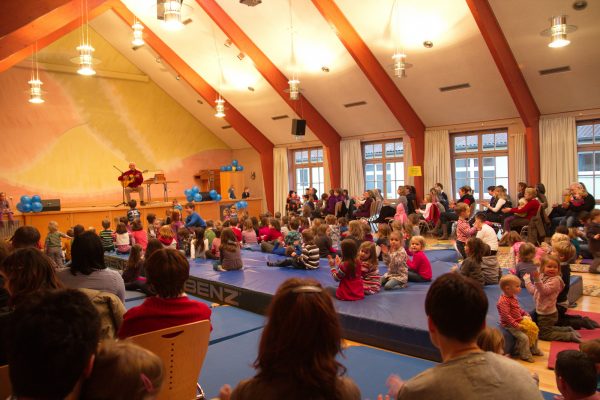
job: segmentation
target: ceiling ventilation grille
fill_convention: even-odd
[[[461,84],[453,85],[451,86],[441,87],[438,89],[442,92],[452,91],[457,90],[469,88],[471,87],[469,83],[463,83]]]
[[[226,129],[230,129],[233,127],[230,125],[224,125],[226,126],[222,126],[221,129],[226,130]]]
[[[567,72],[571,71],[570,66],[560,66],[562,67],[550,68],[551,69],[540,70],[539,73],[541,75],[546,75],[559,73],[563,72]]]
[[[365,101],[359,101],[357,102],[356,102],[344,104],[344,107],[348,108],[360,106],[366,105],[368,103]]]
[[[279,116],[274,116],[270,118],[273,120],[280,120],[289,118],[289,116],[287,115],[277,115]]]

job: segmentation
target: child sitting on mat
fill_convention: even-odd
[[[209,259],[214,259],[219,260],[220,258],[220,252],[221,238],[222,228],[217,228],[216,226],[214,231],[215,235],[215,236],[210,245],[209,250],[206,251],[206,258]]]
[[[530,243],[522,243],[518,251],[519,255],[519,261],[516,265],[514,270],[514,274],[520,279],[521,283],[521,287],[525,287],[525,283],[522,277],[526,274],[531,274],[532,272],[537,270],[537,266],[534,262],[534,258],[536,254],[536,249],[534,245]]]
[[[99,234],[101,239],[104,252],[110,251],[114,251],[114,231],[110,229],[110,220],[105,218],[102,222],[103,231],[102,229]]]
[[[194,237],[191,242],[190,247],[190,255],[192,259],[198,258],[201,259],[207,259],[206,253],[209,252],[209,241],[205,237],[205,229],[201,228],[195,228],[194,233]]]
[[[560,275],[560,261],[555,255],[548,255],[541,260],[540,272],[535,271],[531,274],[525,274],[524,278],[527,290],[532,294],[534,298],[537,317],[537,324],[539,328],[539,338],[543,340],[551,341],[555,340],[560,341],[566,341],[581,342],[580,334],[571,327],[557,326],[558,318],[558,311],[556,305],[556,301],[560,292],[565,286]]]
[[[390,247],[382,246],[382,250],[384,261],[388,267],[388,271],[382,276],[381,283],[385,290],[401,289],[407,286],[408,278],[407,254],[404,248],[404,240],[401,232],[397,231],[393,231],[390,235]]]
[[[467,240],[464,250],[467,256],[463,261],[460,266],[454,266],[451,271],[457,271],[462,274],[479,282],[482,286],[485,285],[485,281],[482,269],[482,262],[485,250],[486,250],[485,244],[480,239],[473,237]]]
[[[223,271],[238,270],[243,268],[243,263],[241,257],[239,242],[237,241],[234,233],[231,228],[227,227],[221,231],[221,244],[219,249],[220,255],[220,260],[213,263],[213,269],[216,271]]]
[[[484,351],[489,351],[497,354],[504,355],[504,350],[505,342],[503,334],[497,329],[492,327],[488,326],[481,331],[477,337],[477,344],[480,349]]]
[[[251,219],[247,218],[244,222],[244,226],[243,224],[244,229],[242,232],[243,243],[247,244],[257,244],[258,242],[256,232],[254,229],[253,223]]]
[[[379,292],[381,285],[381,277],[379,273],[376,247],[373,242],[363,242],[359,249],[359,259],[361,263],[362,278],[364,293],[366,295],[371,295]]]
[[[177,247],[177,242],[174,236],[174,233],[170,225],[165,225],[160,228],[158,236],[158,240],[162,243],[165,248],[169,248],[176,249]]]
[[[310,270],[319,268],[319,249],[314,243],[314,236],[312,230],[307,229],[302,232],[303,243],[301,247],[301,254],[296,251],[291,253],[291,258],[287,258],[283,260],[275,262],[267,261],[267,265],[271,267],[291,267],[295,269],[305,269]]]
[[[332,246],[336,248],[337,250],[340,246],[340,227],[338,226],[336,217],[333,215],[327,215],[325,218],[325,223],[329,226],[330,230],[330,235],[329,235],[332,241]]]
[[[509,274],[502,277],[499,284],[503,293],[499,298],[496,304],[500,318],[500,323],[515,339],[515,344],[513,354],[528,362],[534,362],[533,355],[540,356],[544,354],[537,348],[537,339],[539,331],[537,327],[527,312],[521,308],[517,297],[521,290],[521,281],[517,276]]]
[[[431,264],[423,250],[425,249],[426,243],[423,236],[413,236],[410,241],[409,251],[406,253],[413,258],[407,260],[408,272],[408,281],[413,282],[430,282],[432,278],[432,271]]]
[[[329,254],[328,259],[331,273],[334,279],[340,283],[335,293],[336,298],[340,300],[353,301],[363,299],[365,295],[363,287],[363,282],[361,278],[361,263],[357,258],[357,247],[354,241],[347,239],[341,242],[342,259],[337,255],[335,259]]]
[[[129,235],[126,225],[122,221],[117,224],[115,235],[115,246],[117,254],[127,254],[130,252],[131,246],[130,233]],[[171,228],[167,227],[169,230]]]

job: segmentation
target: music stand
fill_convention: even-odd
[[[125,188],[126,187],[122,186],[122,202],[115,205],[112,207],[118,207],[122,205],[128,206],[125,200]],[[114,168],[118,170],[121,174],[121,176],[124,172],[117,167],[113,165]]]

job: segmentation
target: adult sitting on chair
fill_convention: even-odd
[[[507,198],[505,189],[500,186],[492,186],[488,188],[488,192],[491,192],[492,196],[489,202],[483,201],[482,206],[486,207],[485,214],[487,221],[500,223],[503,222],[505,216],[501,210],[506,207],[507,203]]]
[[[363,196],[363,201],[361,205],[357,209],[354,214],[354,218],[366,218],[370,217],[371,207],[372,202],[375,200],[375,196],[374,191],[370,190],[364,192],[362,198]]]
[[[186,257],[179,251],[172,249],[162,249],[153,253],[145,263],[148,284],[153,288],[157,295],[153,297],[147,297],[141,305],[128,310],[125,314],[118,336],[122,339],[144,333],[203,320],[210,320],[211,310],[203,303],[191,300],[187,296],[184,291],[185,283],[189,277],[189,263]]]
[[[138,192],[140,199],[140,204],[145,206],[144,198],[144,194],[143,187],[141,186],[144,180],[142,172],[136,169],[136,165],[133,161],[129,165],[129,170],[122,173],[118,179],[123,186],[126,198],[126,202],[129,203],[131,199],[130,196],[131,192]]]
[[[270,305],[267,315],[267,322],[259,344],[258,356],[254,364],[257,374],[252,378],[240,382],[232,393],[228,384],[221,388],[220,399],[227,400],[231,397],[239,400],[250,399],[332,399],[357,400],[361,398],[360,390],[350,378],[343,376],[345,369],[335,357],[341,352],[341,326],[331,298],[318,281],[312,279],[292,278],[285,281],[278,289]]]
[[[100,319],[98,313],[86,295],[76,290],[59,290],[31,293],[27,299],[15,309],[7,337],[8,343],[8,356],[13,399],[78,399],[83,381],[90,376],[100,336]]]
[[[512,229],[519,231],[523,226],[527,226],[532,218],[537,214],[540,204],[536,197],[537,193],[536,189],[532,187],[525,188],[524,197],[527,203],[520,208],[502,208],[503,213],[523,214],[526,216],[522,217],[514,215],[506,217],[504,221],[504,231],[508,232]]]

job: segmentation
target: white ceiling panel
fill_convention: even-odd
[[[542,114],[556,113],[574,110],[581,110],[600,107],[600,1],[589,0],[587,8],[579,12],[572,8],[573,1],[557,0],[492,0],[491,5],[516,59],[520,66],[530,89]],[[540,32],[550,27],[549,18],[561,15],[568,15],[567,24],[577,26],[577,30],[568,36],[572,44],[562,48],[551,48],[547,46],[550,38],[541,36]],[[540,76],[539,70],[568,66],[572,71]]]

